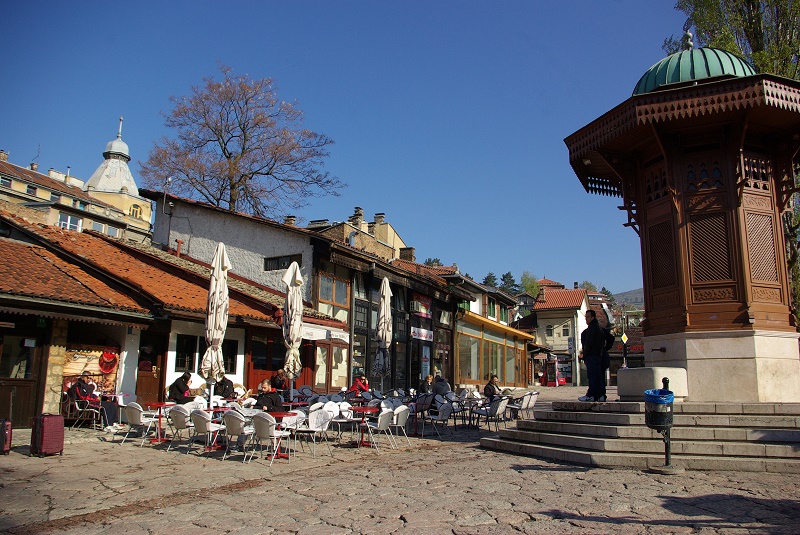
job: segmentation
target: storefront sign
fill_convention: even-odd
[[[66,352],[63,370],[63,377],[76,377],[86,372],[95,377],[100,391],[105,392],[115,392],[116,375],[119,361],[119,348],[108,346],[87,346],[68,348]]]
[[[425,341],[433,341],[433,331],[417,327],[412,327],[411,332],[412,338]]]
[[[415,293],[412,293],[413,299],[412,297],[411,311],[421,317],[430,318],[432,317],[431,308],[432,310],[432,298]]]

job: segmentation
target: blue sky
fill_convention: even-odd
[[[587,279],[616,293],[642,287],[639,241],[615,199],[587,194],[570,168],[564,138],[629,97],[639,77],[665,54],[661,49],[664,38],[681,32],[685,17],[667,0],[546,1],[286,1],[52,2],[35,1],[3,3],[0,117],[0,145],[14,164],[27,165],[37,157],[42,171],[52,168],[87,180],[101,162],[104,145],[116,136],[119,116],[124,116],[123,139],[130,147],[134,177],[156,140],[169,133],[160,114],[170,109],[169,96],[186,94],[206,76],[218,74],[218,61],[254,77],[274,77],[281,99],[296,100],[305,114],[305,125],[334,139],[326,169],[349,185],[338,197],[316,198],[292,215],[305,219],[346,220],[359,205],[368,219],[382,211],[421,261],[434,256],[481,281],[486,274],[511,272],[518,281],[523,270],[567,284]]]

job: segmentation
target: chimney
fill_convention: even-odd
[[[375,222],[372,222],[368,223],[367,233],[373,236],[375,235],[375,227],[376,223]]]
[[[574,281],[573,286],[574,289],[578,289],[579,287],[579,285],[577,281]]]
[[[38,166],[39,164],[35,162],[33,162],[30,164],[30,168],[32,171],[36,171],[38,170]]]
[[[415,262],[415,248],[412,247],[400,248],[400,259],[408,261]]]
[[[360,207],[355,207],[353,215],[349,218],[349,222],[355,226],[359,226],[363,221],[364,215],[364,210]]]
[[[374,216],[374,224],[376,225],[383,224],[385,221],[385,213],[376,213]]]
[[[284,219],[284,225],[293,226],[295,226],[296,222],[296,216],[290,215],[291,216],[286,216]]]
[[[545,291],[546,290],[545,286],[541,286],[540,289],[539,294],[537,297],[537,301],[542,302],[542,303],[546,302]]]
[[[0,162],[7,162],[8,160],[8,152],[7,152],[4,150],[0,150]]]

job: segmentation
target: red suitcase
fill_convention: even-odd
[[[10,453],[11,446],[12,440],[12,424],[11,420],[5,419],[0,419],[0,453],[7,455]]]
[[[43,414],[36,417],[34,420],[31,437],[30,455],[37,455],[41,456],[59,454],[63,455],[64,441],[64,419],[62,415],[58,414]]]

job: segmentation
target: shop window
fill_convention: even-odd
[[[197,352],[198,336],[182,335],[177,335],[176,347],[175,372],[195,372],[195,356]]]
[[[347,364],[348,366],[347,349],[348,348],[340,346],[333,346],[332,349],[333,352],[332,357],[331,367],[330,390],[333,391],[348,387]]]
[[[554,334],[553,331],[553,325],[547,325],[546,328],[546,337],[551,338],[552,338]]]
[[[481,343],[480,339],[461,333],[458,338],[458,372],[460,382],[479,381],[481,377],[479,364]]]
[[[4,378],[19,379],[31,379],[34,375],[35,339],[12,335],[0,336],[0,345],[2,345],[2,356],[0,356],[0,377]]]
[[[405,343],[395,343],[394,360],[393,362],[392,375],[395,381],[395,386],[399,388],[405,388],[407,385],[407,368],[406,345]],[[413,387],[416,385],[409,385]]]
[[[353,337],[352,371],[352,378],[360,374],[365,374],[367,343],[367,339],[366,334],[356,333]]]
[[[498,375],[498,377],[502,377],[501,363],[501,345],[495,342],[484,340],[483,369],[483,380],[488,380],[491,375]]]
[[[224,369],[226,374],[236,374],[236,368],[238,348],[238,340],[224,339],[221,345],[223,356]]]
[[[129,215],[134,218],[141,218],[142,212],[142,207],[137,204],[133,204],[129,209]]]
[[[58,226],[63,229],[79,231],[83,230],[82,229],[82,219],[76,216],[70,215],[64,213],[60,213]]]
[[[369,327],[368,320],[368,307],[366,302],[360,301],[356,301],[354,305],[354,315],[353,322],[354,328],[364,332],[368,331]]]
[[[512,384],[516,382],[515,371],[516,373],[516,350],[512,347],[501,347],[501,353],[504,357],[504,370],[505,374],[504,381],[507,384]]]
[[[37,187],[36,187],[32,185],[28,185],[26,189],[26,192],[28,195],[35,196],[37,195]]]
[[[289,255],[265,258],[264,261],[264,271],[271,271],[287,269],[293,261],[297,262],[298,266],[302,266],[302,254],[297,254],[295,255]]]
[[[329,315],[341,321],[347,322],[349,313],[349,282],[345,279],[340,278],[328,273],[320,272],[319,277],[319,311]]]

